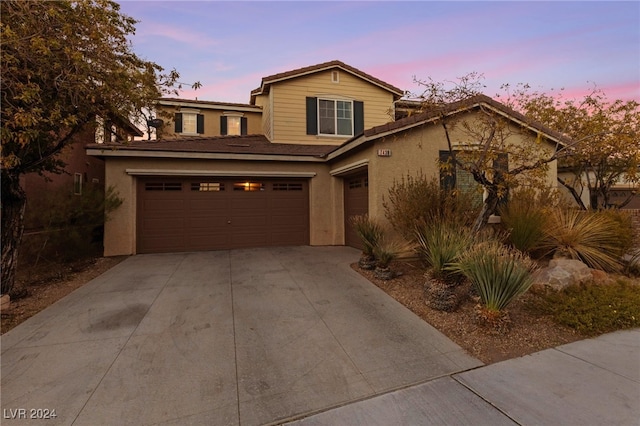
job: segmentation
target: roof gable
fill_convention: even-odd
[[[361,134],[347,141],[328,155],[329,158],[335,158],[367,142],[376,140],[382,137],[406,131],[416,127],[435,122],[443,116],[450,116],[482,107],[488,108],[498,114],[535,132],[540,133],[548,139],[563,145],[574,143],[571,139],[533,120],[497,101],[485,95],[477,95],[464,100],[448,104],[442,107],[420,113],[378,126],[367,129]]]
[[[251,104],[254,104],[256,96],[263,94],[269,93],[270,87],[273,84],[307,75],[334,69],[340,69],[392,93],[398,99],[404,95],[404,91],[394,86],[340,61],[336,60],[328,62],[322,63],[268,76],[262,78],[261,86],[251,92]]]

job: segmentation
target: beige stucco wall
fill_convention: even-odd
[[[422,175],[428,178],[438,178],[440,174],[437,162],[440,150],[447,150],[448,146],[444,131],[441,126],[426,125],[394,135],[379,138],[359,152],[332,161],[331,168],[335,170],[360,162],[368,161],[369,187],[369,216],[379,221],[386,224],[385,212],[383,203],[394,183],[409,175],[415,177]],[[519,127],[513,127],[511,135],[508,139],[508,143],[518,144],[523,142],[531,144],[535,143],[535,134],[527,132],[523,133]],[[549,186],[556,187],[556,163],[552,161],[546,176],[546,180]],[[468,140],[468,135],[461,131],[454,128],[451,132],[452,141],[457,144]],[[391,150],[391,157],[382,157],[377,154],[379,149]],[[552,151],[553,147],[543,142],[542,149],[549,155]],[[510,160],[510,168],[515,167]]]
[[[448,145],[442,127],[425,125],[390,136],[382,137],[327,163],[290,161],[225,161],[209,159],[164,159],[108,157],[106,163],[106,183],[114,186],[124,201],[121,207],[113,213],[112,218],[105,226],[105,255],[135,254],[136,239],[136,177],[126,172],[127,169],[166,170],[181,170],[187,173],[197,171],[209,171],[213,177],[216,172],[237,172],[239,176],[244,172],[264,172],[266,177],[270,172],[307,173],[316,173],[309,181],[310,213],[310,245],[344,245],[344,221],[343,176],[354,171],[353,167],[368,168],[369,180],[369,215],[385,223],[383,202],[393,184],[404,177],[423,175],[428,178],[440,176],[437,161],[440,150],[446,150]],[[508,143],[535,143],[535,134],[512,132]],[[556,166],[552,162],[546,179],[551,186],[556,186]],[[455,129],[451,132],[453,141],[459,143],[469,140]],[[382,157],[377,155],[379,149],[391,150],[391,157]],[[548,150],[552,149],[551,145],[541,145]]]
[[[319,163],[260,161],[250,161],[246,162],[205,160],[177,159],[125,158],[109,157],[106,163],[106,177],[108,185],[113,185],[124,203],[111,215],[111,219],[105,225],[104,254],[107,256],[135,254],[136,240],[136,185],[138,176],[127,173],[127,169],[132,170],[163,170],[191,172],[208,171],[214,177],[216,172],[238,172],[238,176],[245,172],[264,172],[266,176],[274,172],[289,172],[293,175],[298,172],[315,174],[309,181],[310,215],[310,245],[329,245],[342,244],[343,238],[339,230],[334,229],[337,212],[335,208],[336,197],[342,197],[341,188],[329,174],[327,164]]]
[[[332,82],[332,70],[328,70],[309,75],[291,79],[271,85],[269,93],[256,97],[256,104],[261,106],[270,113],[263,115],[263,119],[268,121],[262,127],[272,142],[279,143],[294,143],[328,145],[334,144],[338,145],[349,139],[346,137],[306,135],[306,97],[325,97],[329,99],[340,99],[364,102],[364,128],[369,128],[392,121],[389,111],[393,104],[393,96],[390,92],[372,84],[345,71],[339,70],[339,83]],[[277,120],[271,119],[277,116]]]

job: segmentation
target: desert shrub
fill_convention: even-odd
[[[551,315],[555,322],[567,326],[587,335],[594,335],[627,328],[640,327],[640,286],[628,283],[622,279],[614,283],[605,285],[589,284],[568,287],[559,292],[554,292],[543,296],[542,303],[538,306]]]
[[[627,211],[613,208],[609,209],[596,211],[595,214],[605,216],[611,223],[610,231],[615,234],[615,239],[617,240],[619,249],[620,256],[631,252],[634,246],[634,229],[631,216]]]
[[[358,215],[350,218],[350,223],[363,244],[363,254],[369,256],[374,256],[374,250],[378,245],[383,235],[383,229],[378,223],[371,219],[366,215]]]
[[[553,210],[550,215],[548,225],[545,230],[545,237],[541,245],[545,249],[554,254],[580,260],[592,268],[607,271],[618,271],[621,267],[620,260],[626,249],[626,243],[621,237],[621,225],[613,219],[611,213],[601,212],[583,211],[559,208]]]
[[[415,239],[415,230],[416,224],[420,223],[446,220],[450,222],[465,225],[470,225],[476,217],[481,207],[471,194],[455,190],[451,191],[442,189],[439,181],[435,178],[429,179],[422,175],[415,177],[408,175],[399,181],[395,181],[389,191],[388,196],[384,198],[383,205],[386,217],[396,231],[408,241]]]
[[[460,257],[461,258],[450,267],[453,271],[461,273],[467,277],[476,289],[482,303],[487,310],[495,312],[502,311],[518,296],[527,291],[533,282],[532,274],[537,269],[537,265],[523,253],[507,247],[498,241],[488,241],[475,245]]]
[[[459,228],[445,222],[437,222],[429,225],[425,224],[417,226],[415,231],[418,248],[417,250],[420,257],[430,269],[432,277],[446,281],[455,281],[457,273],[448,268],[458,257],[469,249],[474,241],[471,230],[467,228]]]
[[[544,238],[544,230],[547,224],[547,220],[549,212],[549,206],[553,201],[551,195],[548,191],[536,191],[529,189],[512,192],[508,203],[504,207],[500,208],[499,213],[501,217],[501,225],[507,233],[507,242],[515,248],[523,252],[530,254],[539,248]]]
[[[20,255],[23,262],[32,265],[42,259],[52,262],[69,262],[100,254],[102,247],[103,226],[110,214],[122,204],[122,200],[112,187],[104,191],[99,187],[87,185],[81,195],[76,195],[65,189],[54,190],[39,198],[28,200],[27,212],[24,223],[30,228],[26,231]]]

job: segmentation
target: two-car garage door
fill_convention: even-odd
[[[221,179],[209,177],[187,178],[156,177],[139,179],[137,189],[137,253],[192,251],[290,245],[309,245],[309,207],[308,184],[306,180],[290,179],[284,180],[230,178]]]

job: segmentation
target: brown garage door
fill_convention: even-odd
[[[345,244],[352,247],[362,249],[362,242],[349,222],[352,216],[368,214],[368,173],[364,173],[344,178],[344,198],[345,220]]]
[[[200,178],[167,178],[140,178],[138,183],[137,238],[137,253],[193,251],[288,245],[309,245],[309,205],[307,180],[232,179]]]

